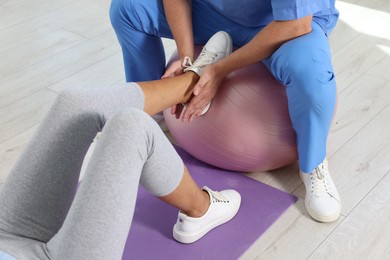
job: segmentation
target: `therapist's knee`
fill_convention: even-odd
[[[148,33],[155,29],[155,23],[159,21],[154,18],[160,15],[158,9],[162,8],[160,2],[140,0],[112,0],[110,8],[110,20],[113,27],[117,35],[121,35],[131,33],[132,31]]]
[[[313,48],[305,49],[301,47],[289,46],[289,49],[284,51],[283,58],[284,73],[288,75],[286,85],[293,88],[295,93],[309,104],[316,104],[321,103],[335,95],[335,81],[333,68],[329,56],[321,50]]]
[[[109,11],[109,15],[111,23],[114,29],[121,25],[121,17],[123,16],[124,12],[124,8],[123,4],[124,0],[112,0],[111,3]]]
[[[117,34],[121,34],[122,31],[129,28],[134,29],[140,25],[136,25],[140,22],[136,19],[137,15],[137,10],[136,6],[139,4],[142,4],[143,0],[112,0],[110,7],[109,14],[111,23]]]

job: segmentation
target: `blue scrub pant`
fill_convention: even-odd
[[[336,86],[332,64],[329,44],[327,36],[321,27],[316,23],[314,18],[312,26],[313,32],[285,43],[271,56],[263,62],[279,82],[286,86],[289,111],[293,126],[296,132],[300,169],[305,172],[310,172],[322,162],[326,156],[326,142],[334,112],[336,97]],[[142,81],[160,79],[165,69],[165,55],[161,37],[168,38],[173,38],[164,14],[164,9],[161,1],[127,0],[112,0],[110,11],[111,22],[122,48],[127,81]],[[223,16],[201,0],[192,0],[192,8],[194,40],[196,44],[205,44],[214,33],[221,30],[228,32],[232,37],[235,47],[245,46],[263,27],[245,27]]]

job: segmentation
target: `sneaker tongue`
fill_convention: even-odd
[[[223,195],[218,192],[214,191],[212,191],[212,194],[211,192],[213,199],[213,200],[218,201],[227,201],[227,200]]]
[[[214,191],[210,189],[207,187],[203,187],[203,190],[208,192],[210,199],[210,203],[218,201],[227,201],[227,200],[223,195],[216,191]]]
[[[316,178],[320,180],[323,180],[325,177],[324,173],[320,172],[317,172],[316,174]]]

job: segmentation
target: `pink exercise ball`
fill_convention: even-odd
[[[262,63],[256,63],[229,74],[221,84],[217,94],[212,101],[209,111],[205,115],[197,117],[191,123],[183,122],[170,113],[170,109],[163,111],[167,127],[178,144],[194,157],[211,165],[228,170],[245,172],[266,171],[285,166],[297,161],[296,136],[289,117],[285,87],[278,82],[274,78]],[[171,61],[177,59],[177,54],[173,54]]]

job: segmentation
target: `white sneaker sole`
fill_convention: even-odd
[[[211,105],[211,102],[209,103],[208,104],[199,115],[201,116],[207,113]],[[182,106],[183,104],[184,108],[188,108],[186,107],[190,104],[188,103],[183,103]]]
[[[175,240],[182,243],[187,244],[195,242],[201,238],[213,229],[231,220],[237,213],[240,207],[241,200],[240,202],[239,200],[239,204],[235,211],[230,214],[231,215],[223,216],[215,220],[197,232],[189,233],[182,232],[178,229],[177,224],[174,225],[173,230],[173,236]]]
[[[309,202],[306,198],[307,195],[305,194],[305,207],[309,215],[314,219],[320,222],[327,223],[336,221],[339,217],[341,213],[341,207],[335,212],[329,215],[323,215],[319,214],[310,208],[312,207],[309,206]],[[300,172],[299,176],[304,184],[304,180]]]
[[[305,206],[307,211],[312,218],[320,222],[327,223],[336,221],[339,217],[341,212],[341,208],[340,207],[337,211],[330,215],[321,215],[313,211],[306,201],[305,199]]]

